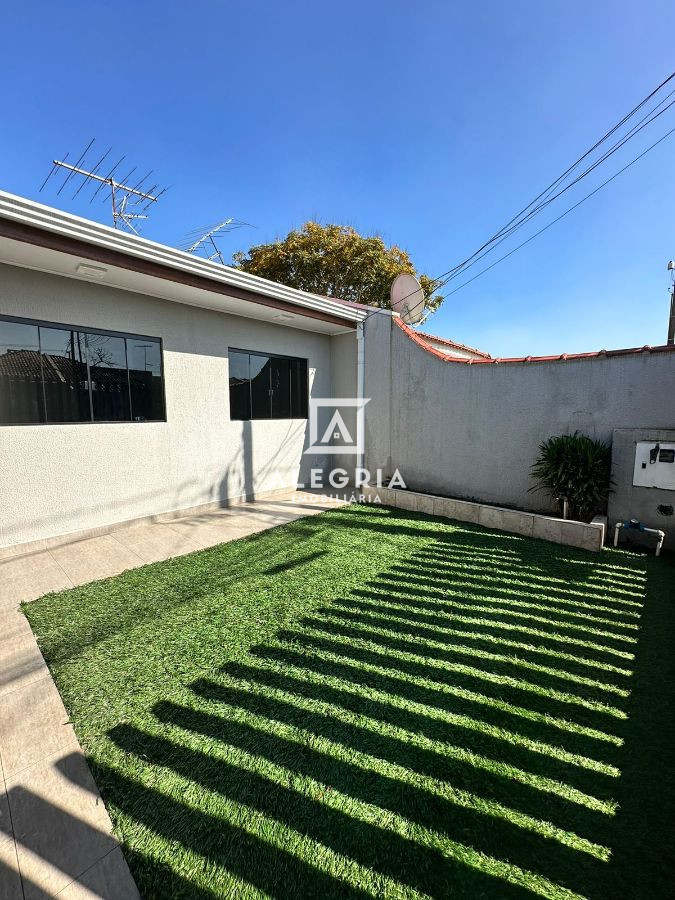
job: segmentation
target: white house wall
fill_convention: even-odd
[[[324,459],[301,454],[307,443],[306,420],[229,421],[228,346],[308,358],[311,396],[331,396],[331,340],[329,336],[183,305],[63,277],[2,265],[0,269],[0,314],[162,338],[167,421],[154,423],[97,423],[0,426],[0,548],[140,517],[292,486],[307,478],[309,467],[323,466]]]

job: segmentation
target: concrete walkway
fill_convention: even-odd
[[[0,560],[0,900],[32,900],[38,898],[128,900],[140,896],[112,831],[111,824],[57,690],[19,604],[56,591],[119,574],[125,570],[199,550],[325,510],[331,506],[320,495],[290,494],[196,515],[110,529],[108,533],[45,550]]]

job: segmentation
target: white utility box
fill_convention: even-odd
[[[649,442],[637,442],[636,447],[633,482],[634,486],[657,488],[675,491],[675,443],[653,441]]]

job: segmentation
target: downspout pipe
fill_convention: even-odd
[[[358,322],[356,327],[357,349],[357,398],[362,402],[365,398],[365,319]],[[361,469],[365,469],[365,425],[364,425],[362,437],[362,448],[357,457],[357,466]],[[365,417],[365,412],[360,413]]]

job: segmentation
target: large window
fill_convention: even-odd
[[[229,349],[230,418],[234,420],[307,418],[308,390],[308,375],[307,360],[239,350]]]
[[[29,424],[44,423],[160,421],[165,419],[161,343],[159,339],[102,332],[21,320],[0,318],[0,424]]]

